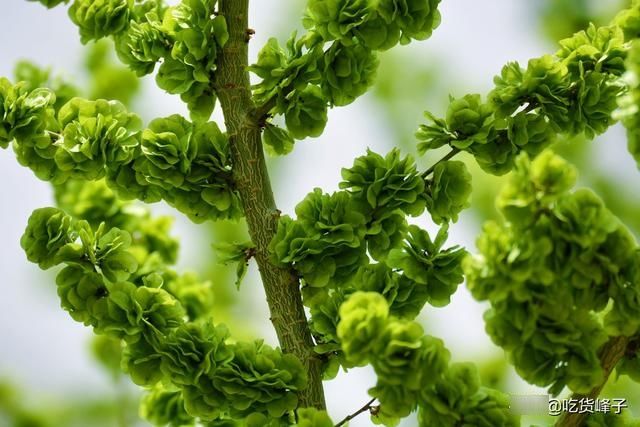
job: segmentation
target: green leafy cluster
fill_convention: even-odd
[[[270,39],[260,52],[256,63],[249,68],[262,80],[254,88],[254,97],[258,105],[271,115],[283,115],[288,129],[269,133],[265,143],[273,147],[292,146],[292,138],[299,139],[319,136],[325,128],[328,107],[349,105],[373,84],[378,66],[377,51],[389,49],[400,42],[406,45],[411,39],[422,40],[428,38],[441,21],[437,7],[440,0],[387,0],[381,1],[359,0],[309,0],[303,23],[308,32],[298,39],[294,32],[283,50],[276,39]],[[287,154],[288,150],[274,150],[276,154]]]
[[[130,198],[134,197],[147,202],[153,202],[162,199],[186,214],[195,222],[202,222],[208,219],[235,218],[241,215],[240,200],[231,183],[231,162],[227,138],[213,122],[190,122],[178,115],[174,115],[153,120],[141,135],[136,158],[128,166],[115,170],[111,179],[119,193]]]
[[[46,269],[51,267],[57,263],[56,257],[59,250],[64,246],[72,242],[75,238],[71,234],[71,218],[55,208],[45,208],[37,211],[30,217],[28,227],[28,232],[23,235],[21,243],[25,248],[26,254],[29,261],[36,263],[42,268]]]
[[[380,1],[364,0],[309,0],[304,21],[305,27],[321,36],[324,41],[340,40],[346,46],[359,42],[372,50],[385,50],[394,46],[398,43],[407,44],[411,39],[420,40],[426,40],[440,23],[440,14],[437,8],[440,0],[384,0]]]
[[[470,425],[482,427],[501,426],[520,426],[520,421],[511,413],[508,396],[496,390],[481,386],[480,379],[474,364],[468,363],[458,363],[451,365],[443,375],[442,379],[424,393],[423,399],[429,404],[420,407],[418,415],[419,426],[431,426],[435,425],[449,427],[461,425]]]
[[[381,403],[374,420],[387,425],[395,425],[398,419],[408,416],[412,411],[419,410],[419,425],[424,427],[433,425],[456,426],[463,419],[473,425],[489,426],[517,426],[517,420],[509,412],[506,396],[494,390],[481,389],[479,377],[472,364],[457,364],[449,365],[450,355],[441,340],[424,334],[422,327],[414,321],[397,318],[391,315],[389,303],[380,293],[359,291],[352,294],[340,307],[340,320],[337,330],[346,359],[359,366],[371,363],[378,379],[376,386],[368,392]]]
[[[457,221],[460,212],[470,206],[469,200],[472,188],[471,183],[471,176],[463,162],[457,161],[445,161],[435,165],[432,181],[426,194],[426,203],[427,209],[431,214],[433,221],[438,224],[450,221]]]
[[[271,155],[284,155],[290,153],[293,149],[295,141],[291,135],[287,130],[275,125],[271,123],[266,123],[263,131],[262,138],[263,145],[266,151]]]
[[[361,264],[366,263],[366,253],[364,244],[365,226],[365,217],[358,209],[354,200],[345,192],[337,192],[331,195],[325,194],[318,187],[296,206],[297,221],[285,215],[280,220],[277,232],[271,247],[277,261],[283,264],[292,264],[310,286],[327,286],[330,281],[343,281],[349,278]]]
[[[297,220],[287,216],[281,218],[276,235],[271,244],[271,250],[277,262],[284,264],[293,264],[308,285],[318,287],[327,286],[331,281],[338,285],[353,277],[359,266],[367,264],[367,251],[375,259],[384,260],[393,249],[401,246],[408,229],[405,216],[417,216],[422,213],[427,203],[425,195],[427,184],[417,171],[414,162],[410,157],[402,158],[396,149],[384,157],[371,151],[356,159],[352,168],[342,170],[344,181],[339,185],[346,190],[327,195],[317,188],[296,206]],[[450,218],[456,217],[459,204],[451,208]],[[466,184],[467,175],[463,168],[455,173],[462,173]],[[437,244],[433,251],[438,252],[441,247]],[[436,183],[432,192],[439,191]],[[422,246],[421,250],[430,251]]]
[[[263,104],[272,99],[284,100],[281,92],[294,90],[303,91],[309,82],[317,82],[322,78],[319,64],[319,60],[322,56],[322,50],[319,44],[312,45],[308,49],[304,38],[297,41],[295,33],[287,42],[284,50],[276,38],[270,38],[265,46],[260,50],[256,63],[251,66],[250,70],[263,80],[254,88],[253,94],[256,101]]]
[[[399,150],[394,149],[384,157],[370,150],[367,151],[367,155],[356,158],[352,167],[342,169],[342,181],[339,187],[348,191],[352,199],[356,201],[362,210],[364,215],[368,218],[366,236],[367,248],[371,256],[377,260],[383,260],[386,256],[390,249],[398,245],[406,232],[407,227],[405,215],[418,216],[423,212],[426,204],[425,195],[425,181],[418,173],[413,159],[409,156],[401,159]]]
[[[445,207],[440,201],[439,211],[434,208],[431,214],[441,220],[457,218],[458,210],[467,203],[461,199],[468,197],[469,176],[463,164],[446,169],[451,178],[444,180],[439,176],[428,182],[419,174],[411,157],[402,158],[397,150],[393,150],[385,157],[371,151],[355,160],[353,166],[342,171],[344,181],[339,186],[344,189],[329,195],[317,188],[296,206],[297,219],[285,216],[280,219],[276,235],[270,245],[270,250],[276,263],[293,266],[304,281],[303,292],[304,302],[311,310],[311,328],[318,344],[315,350],[329,357],[325,372],[326,377],[335,376],[338,366],[350,367],[361,364],[358,360],[343,357],[340,338],[336,328],[340,320],[339,306],[352,294],[358,291],[374,292],[382,296],[392,313],[399,318],[411,320],[416,317],[426,303],[436,306],[445,306],[463,279],[461,264],[466,252],[457,246],[446,248],[448,225],[444,223],[434,240],[428,232],[414,225],[408,225],[407,216],[419,216],[428,204],[427,198],[457,200]],[[362,330],[356,334],[364,341],[370,341],[370,336]]]
[[[495,86],[484,102],[478,93],[451,100],[444,119],[437,118],[429,113],[424,113],[430,122],[421,126],[417,134],[419,141],[418,149],[421,153],[447,145],[458,151],[462,150],[472,154],[480,166],[487,172],[500,175],[512,170],[518,153],[525,152],[534,156],[554,141],[557,134],[571,136],[584,135],[590,139],[602,133],[615,122],[612,115],[617,106],[617,99],[627,88],[619,81],[625,70],[624,62],[629,48],[625,42],[624,31],[619,25],[613,25],[598,28],[592,25],[588,29],[560,42],[561,48],[553,55],[546,55],[529,61],[525,69],[516,62],[508,63],[494,80]]]
[[[216,67],[216,61],[219,51],[226,43],[229,37],[224,16],[217,16],[211,20],[217,0],[184,0],[176,6],[170,8],[165,12],[162,27],[171,46],[170,55],[165,56],[157,75],[156,81],[159,87],[170,93],[181,95],[182,100],[186,102],[195,118],[207,119],[213,110],[216,98],[212,90],[212,77]]]
[[[56,131],[58,127],[55,119],[53,106],[56,98],[54,93],[47,89],[29,89],[29,83],[25,82],[14,85],[8,80],[0,77],[0,148],[7,148],[10,142],[15,141],[14,148],[19,162],[23,165],[31,168],[38,178],[60,182],[66,180],[66,175],[58,167],[54,159],[57,149],[54,145],[53,137],[47,130],[52,126]]]
[[[150,74],[155,68],[156,63],[166,56],[170,56],[171,42],[168,35],[163,29],[162,20],[166,10],[160,2],[152,7],[140,7],[133,16],[127,29],[114,37],[116,52],[120,60],[139,76]]]
[[[239,197],[232,188],[231,179],[231,163],[227,138],[222,133],[214,122],[200,123],[191,123],[179,115],[173,115],[168,117],[153,120],[141,135],[140,152],[133,165],[136,183],[141,183],[137,197],[144,200],[146,196],[153,200],[160,197],[187,214],[194,222],[201,222],[209,218],[230,218],[239,216],[241,212]]]
[[[286,50],[281,47],[274,37],[259,52],[257,63],[250,67],[251,71],[263,80],[254,87],[254,99],[258,104],[267,105],[270,113],[274,115],[283,115],[288,129],[269,135],[274,142],[268,145],[281,145],[292,138],[301,139],[322,135],[327,121],[327,102],[320,84],[323,79],[322,65],[320,63],[323,53],[321,44],[304,38],[297,40],[295,33],[286,44]],[[356,75],[354,79],[367,78]]]
[[[629,88],[629,92],[619,99],[619,108],[616,112],[616,117],[621,119],[623,124],[627,130],[628,146],[629,151],[640,168],[640,41],[634,41],[631,46],[627,60],[627,72],[623,77]]]
[[[302,139],[311,136],[319,136],[323,131],[327,121],[327,106],[322,96],[321,89],[317,86],[309,86],[295,95],[297,96],[288,104],[284,113],[287,126],[292,137],[298,139]]]
[[[31,91],[40,88],[47,88],[55,93],[55,101],[52,106],[56,112],[64,105],[73,98],[79,95],[80,91],[77,87],[62,78],[62,77],[53,75],[50,69],[46,69],[26,60],[22,60],[17,62],[14,68],[14,72],[15,80],[25,85],[25,89]]]
[[[368,88],[373,84],[378,65],[377,55],[362,45],[346,46],[339,43],[333,43],[329,49],[324,53],[320,67],[324,80],[321,85],[324,95],[332,106],[343,106],[352,103],[356,98],[365,93]]]
[[[12,84],[3,78],[0,82],[1,113],[0,130],[0,146],[6,148],[12,139],[19,162],[31,168],[39,178],[61,184],[69,179],[92,180],[106,178],[108,184],[119,196],[127,199],[136,198],[148,202],[164,200],[184,213],[195,222],[202,222],[208,219],[236,218],[242,214],[240,199],[232,185],[230,156],[227,138],[213,122],[190,122],[178,115],[153,120],[143,132],[140,117],[128,112],[121,102],[101,100],[89,101],[75,96],[56,110],[55,96],[51,90],[42,88],[28,90],[30,83]]]
[[[116,101],[99,100],[90,102],[80,98],[73,98],[59,110],[57,117],[60,128],[60,138],[56,142],[57,148],[54,159],[61,171],[76,179],[93,180],[105,177],[107,167],[117,169],[132,161],[138,144],[139,133],[142,126],[141,120],[137,115],[127,112],[123,104]]]
[[[190,279],[167,283],[175,274],[164,266],[154,272],[142,271],[134,254],[131,234],[118,228],[108,228],[103,221],[95,231],[87,221],[74,219],[57,208],[42,208],[33,213],[21,242],[29,260],[45,268],[61,264],[66,265],[57,275],[58,292],[63,307],[76,320],[92,326],[95,332],[124,340],[125,346],[121,364],[136,384],[150,387],[161,382],[173,385],[169,393],[156,393],[143,405],[149,418],[159,420],[170,416],[182,419],[187,416],[209,420],[228,417],[242,419],[255,412],[279,419],[297,406],[296,391],[306,386],[306,375],[302,365],[295,357],[264,345],[261,341],[228,343],[228,333],[223,325],[214,326],[207,315],[194,319],[188,316],[181,302],[185,294],[181,290]],[[153,247],[153,239],[147,239],[149,249]]]
[[[630,41],[634,39],[640,38],[640,3],[636,0],[632,0],[630,7],[619,12],[614,19],[614,23],[622,29],[624,33],[625,40]]]
[[[91,40],[96,40],[103,37],[117,34],[125,30],[129,23],[132,1],[128,0],[74,0],[68,11],[69,16],[72,22],[78,26],[82,43],[86,43]]]
[[[448,225],[443,226],[433,241],[427,232],[412,224],[409,228],[409,234],[404,245],[400,248],[395,248],[390,251],[386,264],[394,271],[401,271],[406,285],[407,280],[415,287],[424,287],[424,296],[431,305],[440,307],[449,304],[451,295],[456,291],[457,287],[463,280],[462,271],[460,267],[462,260],[466,254],[464,250],[457,246],[446,249],[443,248],[448,236]]]
[[[491,302],[491,308],[485,313],[486,329],[494,342],[506,350],[521,377],[533,384],[550,387],[551,393],[559,393],[566,384],[574,392],[583,393],[600,384],[604,376],[597,353],[609,336],[634,335],[640,327],[637,302],[640,289],[640,252],[632,235],[593,192],[585,189],[570,191],[576,180],[576,170],[562,159],[546,150],[533,161],[523,154],[516,161],[516,169],[498,199],[498,207],[505,219],[505,223],[487,222],[477,243],[480,254],[466,260],[464,267],[469,288],[475,299]]]
[[[172,217],[151,217],[148,209],[117,198],[104,181],[84,181],[70,180],[55,188],[56,201],[58,206],[71,213],[73,217],[87,221],[94,228],[99,227],[101,222],[110,228],[115,227],[131,231],[131,244],[127,250],[135,259],[138,265],[137,271],[129,277],[128,281],[138,286],[147,286],[164,289],[179,301],[190,321],[205,319],[210,316],[213,303],[213,289],[211,283],[199,281],[196,275],[189,273],[179,275],[168,267],[176,262],[178,243],[169,233],[172,222]],[[95,275],[80,279],[81,284],[74,283],[80,273],[69,270],[69,277],[59,277],[59,292],[63,307],[67,308],[76,320],[85,321],[90,316],[81,300],[87,298],[87,292],[96,287],[91,285],[91,277],[100,283],[99,277]],[[114,376],[121,374],[122,344],[120,339],[111,335],[96,335],[94,342],[94,351],[99,360],[103,363]],[[172,407],[171,411],[163,412],[165,416],[174,415],[181,419],[174,411],[178,407]],[[159,413],[144,416],[151,420],[159,420]],[[172,402],[182,401],[181,397],[164,397]],[[137,369],[128,369],[132,375],[136,375]],[[144,404],[140,411],[146,415]],[[130,354],[130,346],[125,353]]]
[[[156,386],[142,398],[140,409],[140,416],[151,423],[155,426],[166,426],[173,427],[194,426],[194,420],[185,410],[182,394],[178,389],[173,390],[165,388],[161,386]]]
[[[171,217],[150,218],[148,210],[118,199],[102,180],[92,182],[70,181],[56,188],[56,198],[59,206],[70,210],[76,217],[88,221],[95,226],[101,221],[106,221],[109,227],[118,226],[128,230],[133,230],[131,246],[127,249],[138,261],[138,270],[127,280],[137,286],[165,290],[178,300],[190,322],[207,322],[213,302],[212,284],[200,282],[194,274],[178,275],[167,266],[176,263],[177,241],[168,235],[171,222]],[[177,370],[181,376],[192,375],[179,357],[185,350],[178,347],[191,348],[190,339],[212,331],[210,325],[202,327],[206,330],[201,333],[199,327],[190,327],[189,333],[177,331],[175,335],[170,334],[162,344],[158,342],[157,337],[144,335],[142,339],[132,342],[127,340],[122,364],[136,383],[146,385],[163,378],[163,374],[174,380]],[[159,421],[171,419],[176,423],[193,424],[193,417],[185,415],[182,393],[179,389],[154,391],[143,403],[141,410],[148,420],[164,425]],[[65,286],[59,292],[65,306],[65,297],[77,301],[86,295],[76,295],[72,277],[65,280]],[[256,359],[260,359],[269,349],[259,343]],[[228,337],[223,327],[218,327],[213,336]],[[221,408],[226,404],[227,394],[218,397],[218,403]],[[268,407],[252,404],[251,409],[268,412]],[[204,389],[193,393],[195,399],[200,399],[202,394],[210,392]],[[243,359],[246,369],[250,364],[251,354]],[[212,411],[195,403],[199,410]],[[270,358],[279,358],[278,354],[269,353]],[[291,396],[286,395],[285,402],[291,402]],[[152,352],[162,352],[163,358]],[[230,355],[226,349],[223,359]],[[176,384],[187,384],[176,379]],[[195,379],[190,385],[197,385]],[[266,378],[270,373],[262,373]]]
[[[131,243],[128,250],[135,258],[138,265],[136,273],[128,280],[141,284],[143,279],[152,280],[146,276],[177,262],[178,241],[169,234],[173,220],[170,216],[152,217],[148,209],[134,205],[130,202],[118,199],[115,193],[109,188],[104,180],[88,181],[68,180],[64,184],[54,187],[57,206],[72,216],[88,222],[92,229],[97,229],[103,221],[107,228],[117,228],[130,231]],[[199,305],[206,303],[213,297],[208,285],[198,283],[203,300],[201,303],[183,301],[183,299],[173,291],[173,282],[180,283],[178,287],[182,292],[192,287],[191,282],[198,282],[188,274],[180,277],[166,269],[161,277],[155,281],[162,280],[169,291],[180,299],[188,312],[201,312]],[[190,307],[195,303],[199,307]]]
[[[228,40],[226,21],[222,16],[211,17],[216,11],[217,0],[185,0],[173,6],[167,7],[159,0],[134,1],[130,0],[74,0],[68,11],[71,21],[78,26],[82,43],[113,36],[118,57],[139,76],[149,74],[154,70],[156,63],[161,62],[156,79],[158,86],[171,94],[179,94],[188,107],[193,120],[208,121],[215,105],[216,97],[213,86],[217,58],[220,50]],[[62,2],[42,2],[49,8]]]
[[[393,149],[384,157],[368,149],[366,155],[356,158],[352,167],[342,169],[342,177],[344,181],[340,183],[340,189],[348,189],[353,198],[366,202],[369,207],[376,211],[376,220],[383,219],[399,210],[409,215],[416,216],[421,214],[425,207],[425,201],[423,195],[425,187],[424,179],[418,174],[413,159],[409,156],[401,158],[399,149]]]
[[[296,358],[264,345],[261,341],[227,344],[228,333],[223,326],[213,326],[209,321],[181,325],[167,337],[163,347],[157,350],[162,354],[156,362],[148,365],[140,375],[143,380],[150,378],[154,382],[153,373],[159,371],[182,390],[187,412],[208,420],[227,417],[238,419],[244,418],[256,412],[278,419],[298,405],[295,392],[306,385],[306,377],[302,366]],[[128,365],[135,368],[145,356],[144,348],[138,353],[134,347]]]

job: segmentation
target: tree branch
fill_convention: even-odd
[[[219,14],[225,17],[229,33],[229,39],[218,58],[214,84],[224,114],[233,165],[233,178],[242,201],[250,235],[255,246],[255,258],[258,265],[271,315],[271,319],[283,352],[297,355],[307,371],[308,385],[304,390],[298,391],[299,407],[313,407],[324,409],[325,405],[321,374],[321,362],[315,355],[313,342],[303,306],[298,279],[292,270],[274,265],[270,260],[268,246],[276,232],[279,215],[275,202],[262,147],[260,125],[252,114],[255,109],[251,96],[248,68],[248,14],[249,0],[220,0],[219,5]]]
[[[589,398],[594,399],[598,397],[601,391],[606,384],[611,373],[619,361],[623,358],[632,339],[629,337],[619,336],[617,337],[611,337],[608,342],[604,345],[600,351],[600,363],[604,372],[604,379],[601,384],[595,387],[586,394],[575,394],[570,397],[573,399],[582,399]],[[589,414],[587,413],[571,413],[565,412],[554,425],[557,427],[575,427],[582,426]]]
[[[269,113],[276,105],[277,100],[277,96],[273,96],[266,101],[266,102],[261,105],[256,106],[252,112],[252,118],[255,122],[259,123],[263,123],[269,117]],[[285,93],[286,93],[286,88],[284,89]]]
[[[345,417],[345,418],[335,425],[335,427],[340,427],[359,415],[360,414],[364,412],[369,411],[375,407],[371,405],[375,402],[376,398],[373,398],[362,407],[355,412]]]
[[[435,170],[435,169],[439,163],[440,164],[449,160],[459,153],[460,149],[453,147],[451,151],[444,156],[422,174],[422,178],[426,178],[430,176]]]

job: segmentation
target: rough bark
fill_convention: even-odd
[[[297,356],[306,368],[309,385],[298,393],[300,407],[313,407],[325,409],[325,402],[319,361],[313,350],[314,345],[302,303],[299,281],[294,271],[274,265],[269,259],[268,246],[275,234],[280,213],[276,206],[263,152],[260,123],[255,116],[255,107],[252,101],[248,71],[248,44],[251,33],[248,26],[248,0],[220,0],[218,13],[225,17],[230,37],[219,56],[215,80],[215,88],[223,111],[231,149],[234,182],[242,200],[250,235],[256,248],[255,255],[264,287],[273,325],[283,351]]]
[[[586,394],[575,394],[570,397],[573,399],[582,399],[589,398],[593,399],[597,398],[605,385],[612,371],[625,354],[628,346],[631,340],[629,337],[621,336],[610,338],[608,342],[603,346],[600,352],[600,362],[604,372],[604,379],[601,384],[591,390]],[[584,425],[586,418],[590,415],[587,413],[564,413],[555,424],[556,427],[576,427]]]

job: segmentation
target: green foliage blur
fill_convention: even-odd
[[[133,427],[148,425],[138,414],[141,390],[134,386],[121,369],[122,341],[102,335],[94,335],[86,350],[111,381],[113,390],[108,396],[97,397],[92,392],[51,396],[38,390],[24,390],[8,378],[0,380],[0,427]],[[57,109],[75,96],[83,95],[90,99],[114,99],[129,107],[138,101],[141,94],[141,81],[136,75],[118,62],[113,44],[104,39],[87,45],[85,52],[84,70],[89,78],[84,89],[68,82],[64,75],[34,62],[22,61],[15,65],[15,77],[17,81],[26,81],[32,88],[47,87],[57,91]],[[128,218],[139,223],[136,228],[158,230],[168,231],[172,222],[168,217],[150,218],[142,205],[126,207],[101,181],[94,183],[70,180],[61,185],[54,185],[54,194],[58,204],[76,216],[88,220],[93,227],[104,221],[110,222],[110,218]],[[241,339],[255,338],[255,329],[243,315],[253,302],[240,299],[234,285],[237,267],[223,258],[212,263],[207,260],[215,257],[212,248],[203,246],[200,277],[215,282],[215,300],[207,302],[207,309],[215,312],[218,321],[236,325],[233,333]],[[235,242],[249,240],[244,221],[217,221],[201,226],[209,241]],[[167,258],[175,260],[178,242],[166,242]],[[127,224],[110,223],[122,227]],[[155,415],[147,414],[152,419]]]

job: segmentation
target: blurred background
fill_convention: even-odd
[[[383,53],[376,86],[368,94],[347,107],[331,110],[327,129],[322,137],[298,142],[291,156],[268,159],[278,205],[283,212],[292,213],[295,205],[316,186],[328,192],[338,189],[341,167],[347,167],[368,148],[384,154],[396,145],[405,153],[416,155],[414,135],[425,109],[442,116],[450,95],[458,97],[468,93],[486,94],[492,86],[492,79],[506,62],[515,60],[525,63],[530,58],[556,51],[557,41],[593,23],[605,25],[626,0],[443,0],[440,7],[442,23],[431,39]],[[19,165],[10,149],[0,152],[0,422],[0,427],[35,426],[145,426],[137,417],[138,389],[95,356],[96,343],[90,330],[71,320],[59,306],[53,272],[43,272],[27,261],[18,242],[32,210],[53,204],[52,188]],[[136,86],[136,97],[121,99],[148,122],[155,117],[187,112],[180,100],[157,89],[151,76],[138,81],[111,58],[110,44],[81,46],[76,27],[67,19],[65,6],[49,10],[36,3],[20,0],[3,0],[0,18],[0,75],[13,79],[15,63],[26,59],[46,68],[95,97],[117,97]],[[240,290],[235,290],[233,271],[216,264],[211,244],[222,239],[243,240],[244,223],[193,224],[165,204],[152,205],[153,213],[175,216],[173,234],[182,240],[178,271],[196,271],[213,282],[216,290],[216,320],[228,323],[234,334],[244,337],[264,337],[269,344],[276,344],[261,286],[253,264]],[[443,338],[457,361],[474,361],[480,365],[484,382],[511,394],[535,394],[544,392],[521,381],[506,362],[504,354],[486,337],[482,315],[486,307],[474,301],[462,285],[449,306],[437,309],[427,306],[420,318],[427,333]],[[577,140],[560,143],[557,149],[581,170],[581,184],[592,187],[637,236],[640,229],[640,186],[634,185],[639,173],[626,149],[625,132],[618,126],[593,142]],[[252,1],[251,24],[256,33],[250,44],[252,60],[269,37],[275,36],[283,42],[300,24],[305,2],[293,0]],[[450,241],[475,252],[474,241],[484,221],[496,216],[493,201],[503,178],[490,177],[480,172],[475,164],[462,156],[474,173],[472,205],[452,228]],[[330,414],[336,422],[368,401],[367,390],[376,380],[369,369],[354,369],[325,384]],[[636,416],[640,416],[640,389],[621,377],[608,386],[605,395],[627,398]],[[372,425],[365,415],[350,423],[354,427]],[[440,157],[436,154],[418,161],[424,169]],[[431,231],[436,229],[425,216],[416,222]],[[551,419],[533,418],[524,420],[546,426]],[[402,425],[413,426],[416,420],[409,418]],[[223,126],[218,109],[213,117]]]

